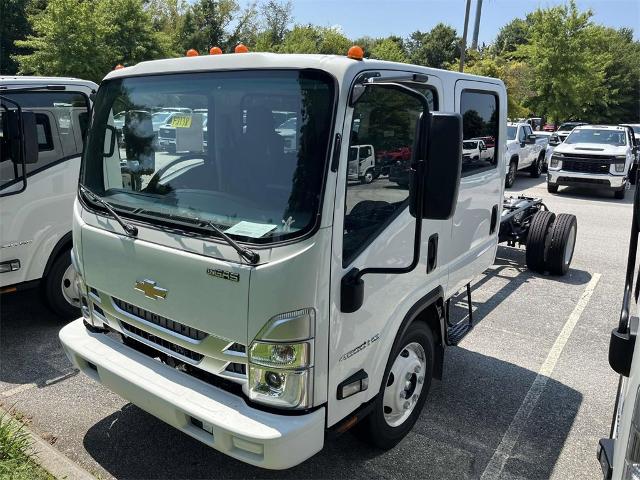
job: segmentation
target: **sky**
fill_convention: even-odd
[[[292,0],[295,23],[311,23],[324,26],[340,26],[348,37],[354,39],[365,35],[376,37],[391,35],[406,36],[416,30],[428,31],[440,21],[453,26],[461,36],[463,29],[466,0]],[[565,3],[561,0],[484,0],[483,4],[479,36],[479,42],[491,43],[501,26],[518,17],[523,18],[526,14],[540,7],[544,8]],[[594,22],[617,28],[628,27],[634,28],[634,37],[640,40],[640,0],[576,0],[579,10],[592,9]],[[469,41],[471,37],[477,0],[472,0],[470,16]]]

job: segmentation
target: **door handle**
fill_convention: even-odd
[[[428,274],[432,272],[436,268],[437,264],[438,237],[437,233],[430,235],[428,240],[427,261],[427,266],[426,273]]]
[[[490,235],[494,234],[496,229],[498,217],[498,206],[497,204],[492,207],[491,219],[490,228]]]

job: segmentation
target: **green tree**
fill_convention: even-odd
[[[30,14],[29,20],[34,33],[21,41],[16,41],[16,45],[30,52],[13,57],[18,61],[20,73],[29,74],[61,76],[75,76],[99,82],[117,63],[136,63],[143,60],[164,57],[169,54],[167,40],[161,35],[154,31],[149,13],[143,9],[141,0],[49,0],[46,8],[42,13]]]
[[[348,50],[352,43],[339,29],[331,27],[320,27],[309,24],[307,25],[295,25],[292,30],[286,34],[284,40],[277,50],[282,53],[309,53],[332,54],[345,54]]]
[[[286,35],[292,22],[292,5],[290,1],[282,2],[275,0],[270,0],[260,6],[260,12],[262,19],[261,24],[261,30],[257,37],[256,46],[256,50],[261,51],[274,51],[283,42]]]
[[[407,41],[407,49],[409,58],[412,63],[437,68],[445,68],[450,64],[454,63],[460,56],[460,41],[455,29],[442,23],[438,23],[431,31],[427,32],[416,31],[412,33]]]
[[[528,43],[529,35],[530,21],[517,18],[502,27],[499,31],[493,46],[494,53],[498,55],[505,55],[514,52],[518,46],[523,45]]]
[[[377,59],[407,63],[409,62],[409,58],[404,47],[404,43],[402,39],[398,37],[391,36],[389,37],[377,40],[373,46],[371,52],[371,57]]]
[[[513,55],[527,63],[531,69],[530,84],[533,94],[525,103],[535,114],[551,117],[555,122],[573,118],[583,118],[589,106],[595,103],[597,95],[603,90],[605,72],[604,65],[593,55],[589,48],[590,42],[589,32],[591,11],[579,12],[573,0],[566,5],[545,9],[539,9],[530,14],[529,43],[518,46]]]
[[[13,56],[27,53],[26,49],[16,46],[15,42],[18,40],[23,40],[33,33],[27,17],[29,13],[35,14],[44,9],[45,5],[39,0],[0,0],[0,74],[12,75],[18,72],[18,65]]]

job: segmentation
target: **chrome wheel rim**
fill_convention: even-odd
[[[371,183],[373,180],[373,174],[371,172],[367,172],[365,175],[365,182],[367,183]]]
[[[65,300],[71,305],[76,308],[80,308],[80,299],[79,293],[77,287],[77,274],[75,270],[72,265],[69,265],[65,271],[62,277],[61,284],[61,288],[62,294]]]
[[[392,427],[397,427],[404,423],[412,414],[422,393],[424,382],[424,373],[426,369],[426,356],[422,345],[416,342],[412,342],[404,347],[395,359],[387,378],[383,398],[383,408],[384,418],[387,424]]]
[[[576,237],[576,228],[574,224],[570,231],[569,235],[565,249],[564,260],[565,265],[569,264],[572,258]]]

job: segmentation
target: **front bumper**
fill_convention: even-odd
[[[626,187],[626,175],[598,174],[582,173],[559,170],[548,170],[547,175],[547,180],[549,184],[592,188],[607,188],[615,190],[621,190]]]
[[[59,335],[66,354],[73,364],[90,377],[159,419],[219,451],[244,462],[268,469],[285,469],[297,465],[321,450],[324,444],[325,422],[325,406],[304,415],[280,415],[255,409],[247,405],[243,398],[215,387],[159,362],[126,346],[104,334],[88,332],[80,318],[64,327]]]

